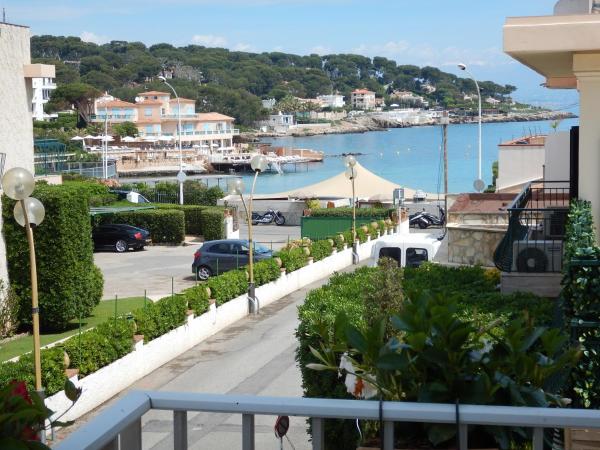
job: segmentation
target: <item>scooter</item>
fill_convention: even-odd
[[[439,206],[438,207],[439,213],[440,213],[439,217],[427,212],[423,212],[423,218],[429,222],[431,227],[432,226],[444,226],[446,222],[446,217],[445,210]]]
[[[281,212],[277,210],[269,209],[263,214],[252,212],[252,225],[256,225],[260,223],[263,224],[269,224],[275,222],[276,225],[281,226],[285,224],[285,218]]]
[[[424,211],[420,211],[422,212],[415,213],[409,216],[409,226],[413,227],[417,227],[417,226],[421,229],[425,229],[429,227],[431,224],[425,215],[427,213]]]

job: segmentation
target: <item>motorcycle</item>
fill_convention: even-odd
[[[446,217],[445,210],[439,206],[438,205],[438,210],[440,214],[439,217],[427,212],[424,212],[423,217],[426,220],[430,223],[430,226],[444,226],[446,222]]]
[[[432,226],[444,226],[446,219],[446,215],[444,209],[438,206],[438,210],[440,211],[440,217],[436,216],[424,210],[420,212],[413,214],[409,216],[409,225],[415,227],[413,226],[417,226],[421,229],[426,229]]]
[[[260,223],[263,224],[270,224],[274,222],[276,225],[281,226],[285,224],[285,218],[281,212],[277,210],[269,209],[264,214],[260,214],[255,212],[252,213],[252,225],[256,225]]]

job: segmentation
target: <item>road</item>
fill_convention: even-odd
[[[130,389],[134,389],[270,396],[302,396],[300,373],[294,358],[297,343],[294,333],[298,324],[297,307],[302,304],[308,292],[326,283],[326,278],[293,293],[262,309],[259,315],[247,317],[186,352],[134,384]],[[190,413],[188,419],[189,449],[201,449],[227,450],[241,447],[241,415]],[[173,444],[172,426],[172,413],[165,411],[153,411],[143,416],[143,448],[149,450],[171,449]],[[279,444],[272,434],[275,417],[256,416],[256,449],[279,449]],[[310,449],[304,418],[291,418],[289,436],[296,450]],[[113,403],[114,399],[77,421],[75,427],[81,426],[101,410]],[[292,448],[286,442],[284,448]]]
[[[150,298],[155,299],[170,295],[172,286],[176,293],[195,284],[195,278],[191,271],[191,266],[195,249],[201,245],[200,241],[189,241],[190,245],[176,246],[150,246],[141,252],[130,252],[119,254],[109,251],[96,252],[93,257],[96,264],[101,270],[105,279],[103,299],[114,299],[115,294],[120,298],[139,296],[143,296],[145,291]],[[277,250],[284,246],[288,239],[297,239],[300,235],[300,228],[289,226],[280,227],[270,225],[254,227],[254,237],[256,241]],[[247,240],[247,228],[240,223],[240,237]]]

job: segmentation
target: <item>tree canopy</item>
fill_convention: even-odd
[[[102,91],[107,91],[131,102],[137,93],[145,89],[161,89],[161,84],[155,79],[159,74],[169,73],[173,75],[172,83],[180,95],[196,99],[200,111],[214,110],[234,116],[241,125],[248,125],[265,115],[260,99],[273,98],[279,101],[289,96],[312,98],[322,94],[340,93],[348,99],[352,90],[358,88],[367,88],[384,97],[394,90],[408,90],[424,96],[435,104],[445,107],[461,102],[464,94],[476,94],[475,84],[469,79],[458,77],[434,67],[419,67],[412,65],[402,65],[393,60],[382,57],[371,58],[353,54],[307,55],[303,56],[278,52],[251,53],[192,45],[177,47],[164,43],[147,47],[141,42],[114,41],[101,45],[83,42],[80,38],[42,35],[31,37],[32,56],[38,62],[56,64],[58,85],[84,83]],[[491,81],[481,81],[482,95],[502,98],[510,95],[517,89],[513,86],[497,84]],[[435,86],[437,90],[431,93],[422,87],[427,84]],[[57,90],[53,97],[60,98],[61,91]]]

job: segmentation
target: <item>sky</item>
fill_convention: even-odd
[[[300,54],[354,53],[369,56],[385,56],[402,64],[431,65],[462,76],[456,67],[459,62],[467,64],[478,79],[516,85],[519,89],[515,96],[518,100],[562,108],[577,101],[573,91],[552,91],[539,87],[544,78],[502,53],[502,26],[507,16],[551,15],[556,0],[99,0],[0,0],[0,7],[5,7],[7,22],[30,26],[33,34],[44,34],[78,36],[87,41],[101,43],[113,40],[141,41],[148,45],[165,42],[178,46],[193,44],[222,47],[249,52],[278,51]]]

